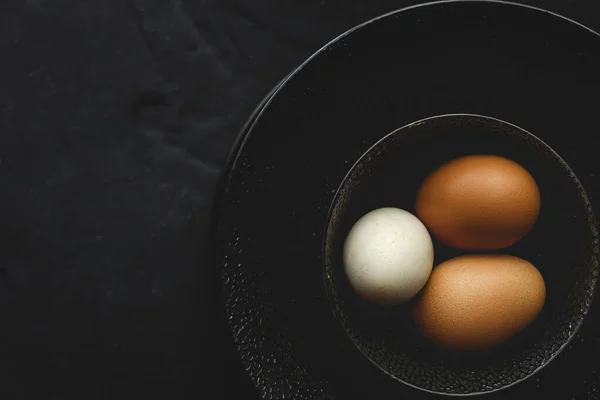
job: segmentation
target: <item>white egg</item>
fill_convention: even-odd
[[[396,208],[381,208],[369,212],[357,221],[350,231],[344,244],[343,259],[345,271],[354,290],[365,299],[382,304],[399,304],[411,298],[423,288],[431,273],[434,255],[432,240],[424,224],[416,217],[407,211]]]

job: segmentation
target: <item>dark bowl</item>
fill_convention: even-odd
[[[222,175],[214,210],[215,257],[222,279],[224,309],[244,366],[264,399],[426,399],[432,394],[407,386],[372,363],[355,344],[331,308],[323,278],[324,264],[322,253],[329,208],[337,190],[354,163],[379,140],[400,127],[432,116],[459,113],[484,115],[510,122],[532,133],[557,152],[576,175],[594,209],[600,208],[599,164],[596,160],[598,150],[591,142],[600,130],[596,99],[600,89],[600,36],[577,23],[539,9],[498,2],[467,1],[434,3],[395,12],[367,22],[332,41],[284,79],[254,115],[237,142]],[[581,393],[593,393],[594,370],[587,367],[600,357],[600,332],[595,327],[600,318],[593,303],[577,336],[555,360],[532,378],[497,393],[490,393],[488,397],[535,398],[551,393],[560,398],[572,398]],[[471,381],[463,387],[445,388],[456,393],[469,393],[477,382]],[[563,266],[571,273],[582,265]],[[514,365],[515,374],[521,375],[522,366]],[[560,244],[548,246],[560,252]]]
[[[456,114],[430,118],[412,123],[389,134],[375,144],[353,166],[338,190],[331,206],[324,242],[325,283],[332,310],[357,348],[373,363],[383,371],[401,382],[426,391],[444,394],[469,395],[503,389],[529,377],[550,362],[576,334],[591,304],[598,274],[598,236],[594,217],[588,197],[574,173],[559,155],[537,137],[513,125],[496,119],[476,115]],[[429,343],[417,330],[412,317],[412,302],[393,307],[384,307],[366,302],[353,291],[345,274],[342,259],[344,240],[355,222],[369,211],[383,207],[398,207],[416,214],[414,207],[416,193],[427,175],[441,165],[455,158],[473,154],[493,154],[512,159],[527,169],[537,182],[541,197],[541,213],[533,229],[524,239],[498,252],[515,255],[530,261],[540,270],[546,283],[547,295],[543,311],[533,324],[503,345],[487,351],[470,353],[446,351]],[[466,252],[445,246],[434,238],[435,265]]]

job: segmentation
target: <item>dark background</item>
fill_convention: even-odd
[[[214,188],[228,151],[246,118],[265,94],[307,56],[345,30],[372,17],[419,1],[265,0],[7,0],[0,3],[0,396],[5,399],[23,399],[42,394],[47,399],[122,399],[165,396],[173,399],[255,397],[220,319],[206,243],[208,223]],[[595,1],[546,0],[528,2],[566,15],[600,30],[600,4]]]

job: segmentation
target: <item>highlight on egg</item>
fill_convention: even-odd
[[[455,159],[443,165],[428,175],[420,188],[416,197],[415,207],[417,216],[442,243],[456,248],[468,250],[496,250],[508,247],[524,237],[531,229],[539,216],[540,208],[540,193],[534,177],[524,168],[514,161],[495,155],[471,155]]]
[[[414,296],[422,289],[430,275],[432,269],[434,256],[433,244],[427,229],[419,219],[407,211],[396,208],[387,207],[371,211],[359,219],[351,229],[345,241],[343,251],[343,263],[346,274],[351,285],[358,294],[365,299],[379,304],[390,305],[403,303]]]
[[[435,267],[427,283],[414,306],[414,314],[416,325],[423,335],[438,345],[453,350],[469,351],[489,349],[505,342],[520,332],[534,321],[543,309],[546,296],[546,287],[543,277],[536,267],[526,260],[510,255],[463,255],[444,262]]]

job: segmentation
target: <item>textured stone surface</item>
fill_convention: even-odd
[[[212,270],[203,247],[214,186],[228,150],[248,115],[270,88],[313,51],[339,33],[361,21],[415,1],[249,0],[104,0],[25,0],[0,2],[0,188],[0,319],[2,323],[0,349],[0,395],[8,399],[31,398],[42,390],[48,399],[113,399],[163,396],[180,399],[205,397],[205,390],[219,390],[214,398],[233,398],[241,388],[250,398],[254,393],[229,338],[230,334],[212,314],[216,304]],[[597,15],[585,1],[550,0],[538,2],[599,27]],[[595,380],[587,378],[580,394],[594,394]],[[269,394],[272,382],[254,380]],[[332,191],[338,183],[328,182],[322,190]],[[588,339],[584,344],[599,347],[597,339]]]

